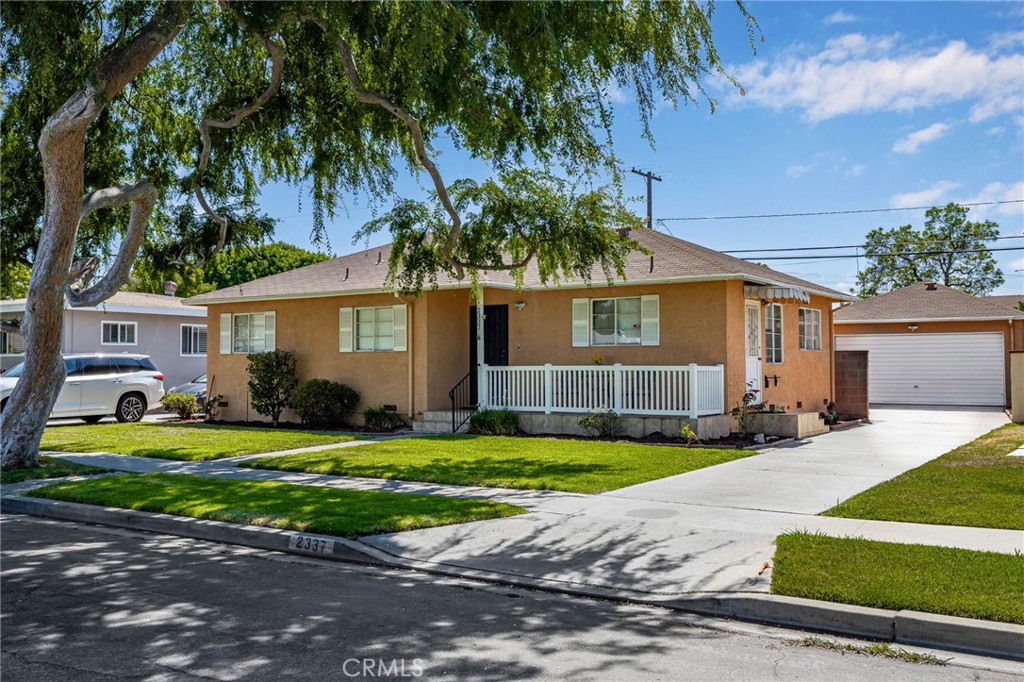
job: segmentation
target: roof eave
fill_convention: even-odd
[[[937,322],[1000,321],[1012,321],[1024,318],[1011,316],[990,316],[978,317],[973,316],[969,317],[948,317],[928,318],[924,317],[914,318],[859,319],[835,319],[834,324],[871,324]]]

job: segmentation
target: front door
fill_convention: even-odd
[[[762,347],[760,317],[760,304],[756,301],[746,301],[745,308],[745,352],[746,382],[747,386],[753,385],[760,396],[761,385]]]
[[[484,363],[490,366],[508,366],[508,304],[499,305],[485,305],[484,330]],[[478,401],[478,388],[477,383],[478,377],[475,371],[478,363],[477,346],[477,307],[473,305],[470,309],[469,332],[470,346],[471,400],[475,405]]]

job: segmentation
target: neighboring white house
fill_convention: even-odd
[[[65,311],[62,353],[128,353],[148,355],[165,376],[164,385],[169,388],[189,381],[206,372],[206,311],[204,307],[184,306],[181,299],[174,296],[129,292],[119,292],[97,307],[69,308]],[[23,360],[24,342],[19,334],[0,333],[0,367],[6,370]],[[25,312],[25,299],[0,301],[0,318],[20,320]]]

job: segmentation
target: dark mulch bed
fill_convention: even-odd
[[[191,420],[187,421],[178,421],[174,423],[204,423],[213,425],[254,428],[287,430],[308,431],[327,433],[366,434],[383,434],[394,433],[397,431],[372,429],[365,427],[347,427],[333,428],[317,427],[301,423],[289,422],[280,422],[276,427],[269,422],[235,420],[237,421],[219,420]]]

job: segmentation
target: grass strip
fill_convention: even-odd
[[[44,432],[41,449],[71,452],[106,452],[137,456],[189,461],[201,461],[244,455],[257,454],[351,441],[355,436],[344,434],[330,434],[293,430],[199,424],[119,423],[52,427]]]
[[[881,542],[859,538],[836,538],[797,530],[777,537],[771,591],[777,594],[894,610],[910,610],[1013,623],[1024,623],[1024,555],[977,551],[942,547]]]
[[[270,482],[260,482],[171,474],[145,474],[120,476],[54,484],[29,492],[31,496],[57,500],[129,509],[354,538],[362,536],[432,527],[515,515],[526,512],[521,507],[488,501],[434,496],[351,490]]]
[[[39,466],[30,468],[3,470],[0,474],[0,484],[10,484],[24,481],[72,476],[78,476],[108,473],[109,469],[66,461],[58,458],[43,456],[39,457]]]
[[[396,440],[326,452],[304,453],[245,462],[242,466],[286,471],[500,488],[554,490],[582,493],[599,493],[727,462],[757,453],[738,450],[671,447],[620,442],[486,436],[439,436]]]
[[[1005,529],[1024,530],[1024,457],[1009,455],[1024,443],[1024,425],[1009,424],[992,431],[971,442],[903,474],[873,487],[824,512],[825,516]]]

